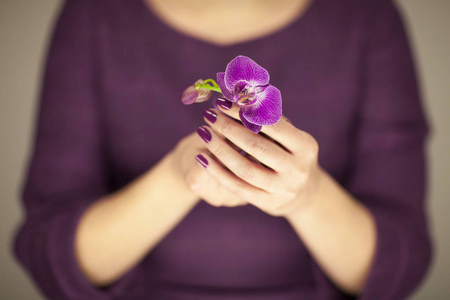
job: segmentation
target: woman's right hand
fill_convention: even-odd
[[[196,159],[196,155],[202,152],[209,152],[198,135],[195,132],[180,140],[171,154],[173,167],[175,171],[186,184],[191,191],[200,199],[202,199],[211,205],[217,207],[225,206],[230,207],[239,206],[248,204],[247,202],[237,197],[224,187],[212,177],[208,175],[206,171]]]
[[[80,219],[76,236],[76,255],[80,268],[91,283],[97,286],[107,286],[121,277],[134,266],[166,236],[189,212],[201,198],[213,206],[236,206],[247,204],[232,194],[207,174],[206,170],[195,159],[196,155],[202,151],[208,153],[203,143],[194,132],[184,138],[156,165],[121,189],[94,202],[86,210]]]

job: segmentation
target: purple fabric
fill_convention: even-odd
[[[249,205],[235,208],[215,208],[201,201],[164,240],[121,280],[107,288],[98,289],[90,285],[76,265],[73,243],[77,222],[86,207],[101,196],[119,189],[150,168],[184,136],[203,124],[202,111],[213,104],[207,102],[187,107],[180,103],[179,94],[197,78],[212,78],[237,55],[246,55],[265,67],[271,73],[271,82],[283,92],[283,113],[298,127],[312,134],[320,144],[320,164],[372,212],[376,219],[378,235],[376,257],[367,282],[359,299],[404,299],[418,286],[430,263],[431,249],[424,209],[425,178],[424,145],[427,127],[422,109],[410,52],[401,19],[391,0],[315,0],[304,16],[283,30],[263,38],[222,48],[180,34],[165,25],[149,11],[141,0],[68,0],[58,21],[49,52],[40,107],[35,145],[23,194],[26,218],[17,236],[15,250],[18,258],[44,294],[51,299],[314,299],[351,299],[334,286],[317,265],[285,219],[268,215]]]

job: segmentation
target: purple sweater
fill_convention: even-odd
[[[186,107],[180,103],[180,93],[198,78],[211,78],[237,55],[247,55],[270,71],[271,82],[282,91],[285,115],[299,128],[313,134],[320,146],[319,164],[370,210],[376,219],[377,233],[376,256],[366,284],[358,299],[405,299],[418,285],[430,264],[431,248],[424,208],[425,180],[424,148],[427,126],[422,109],[411,55],[401,18],[391,0],[315,0],[303,16],[285,29],[262,38],[229,46],[216,46],[179,33],[163,23],[147,8],[142,0],[67,0],[58,21],[49,51],[41,99],[35,144],[23,196],[27,217],[17,236],[15,250],[18,258],[44,294],[50,299],[256,299],[260,300],[317,299],[352,299],[331,283],[284,218],[270,216],[250,205],[232,208],[215,208],[202,201],[135,267],[116,283],[104,289],[94,288],[80,271],[74,256],[74,234],[81,215],[87,206],[100,197],[122,187],[153,166],[183,137],[203,124],[202,112],[211,102]]]

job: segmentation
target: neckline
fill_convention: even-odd
[[[262,41],[269,40],[289,31],[293,28],[301,24],[311,15],[319,0],[311,0],[298,16],[288,23],[279,29],[264,35],[246,40],[228,44],[221,44],[212,42],[197,36],[187,34],[180,31],[167,22],[153,10],[146,0],[138,0],[139,3],[145,11],[144,14],[164,30],[168,34],[196,43],[202,44],[210,47],[222,49],[235,48],[241,46],[249,45],[261,42]]]

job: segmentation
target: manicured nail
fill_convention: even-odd
[[[215,123],[217,119],[217,114],[213,111],[209,109],[205,109],[207,110],[204,110],[203,114],[206,119],[210,122],[213,123]]]
[[[207,143],[209,143],[211,140],[212,136],[208,129],[205,127],[199,127],[197,130],[198,135]]]
[[[226,99],[222,98],[217,98],[217,105],[224,109],[225,110],[229,110],[232,106],[232,102]]]
[[[205,168],[207,168],[209,163],[208,164],[208,160],[201,154],[199,154],[195,157],[199,164],[203,166]]]

